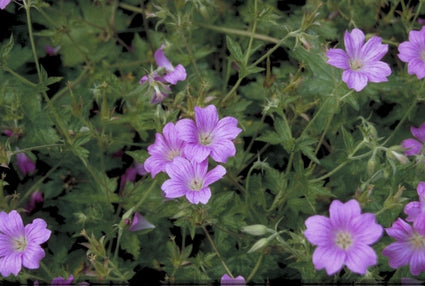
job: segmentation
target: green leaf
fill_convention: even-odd
[[[297,138],[296,143],[295,145],[297,150],[299,150],[306,156],[317,164],[321,164],[314,153],[314,150],[312,146],[310,146],[314,144],[318,141],[308,136],[302,136],[304,137]]]
[[[226,36],[226,40],[227,46],[230,52],[232,57],[238,64],[242,64],[244,59],[242,51],[240,45],[236,42],[232,40],[229,36]]]
[[[11,51],[14,45],[14,38],[12,33],[9,40],[9,41],[1,46],[0,51],[0,60],[2,65],[5,65]]]

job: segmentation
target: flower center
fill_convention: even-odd
[[[180,150],[177,150],[171,149],[168,153],[166,157],[166,158],[168,161],[172,161],[175,157],[182,155],[181,154]]]
[[[20,237],[13,239],[13,248],[15,251],[22,252],[26,249],[27,243],[27,242],[24,236],[20,236]]]
[[[358,59],[350,59],[350,66],[352,70],[357,70],[361,69],[363,65],[361,61]]]
[[[350,248],[351,247],[353,243],[353,239],[351,234],[344,231],[339,231],[336,235],[335,241],[336,245],[342,249],[346,250]]]
[[[203,145],[207,146],[212,143],[212,138],[211,133],[200,133],[199,136],[199,142]]]
[[[409,242],[414,249],[423,249],[425,246],[425,238],[421,235],[415,232],[414,232],[412,236],[410,237]]]
[[[202,189],[203,185],[203,181],[201,179],[195,178],[193,179],[189,182],[189,188],[194,191],[198,191]]]

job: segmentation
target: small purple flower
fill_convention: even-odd
[[[8,129],[4,129],[3,131],[2,129],[2,134],[4,134],[9,137],[11,137],[15,134],[14,133],[12,130]]]
[[[154,177],[160,172],[164,172],[166,165],[172,162],[177,156],[182,156],[182,152],[185,142],[180,139],[177,132],[176,127],[173,123],[169,122],[164,126],[163,130],[163,134],[156,133],[156,138],[154,143],[148,147],[148,152],[151,156],[145,160],[144,165],[145,170],[151,173],[152,177]]]
[[[367,213],[361,214],[361,209],[359,203],[355,200],[351,200],[345,203],[335,200],[331,203],[329,211],[330,217],[315,215],[308,218],[305,223],[307,228],[304,233],[309,242],[317,246],[313,254],[313,264],[317,270],[325,268],[328,275],[332,275],[338,272],[345,264],[352,272],[365,275],[368,267],[377,264],[377,256],[373,249],[369,245],[375,243],[381,236],[383,232],[382,226],[376,223],[375,215],[371,213]]]
[[[188,119],[181,119],[176,124],[176,128],[180,138],[187,143],[184,148],[184,153],[187,158],[200,162],[205,160],[210,155],[216,162],[225,163],[228,157],[235,155],[236,149],[232,140],[235,139],[242,130],[237,127],[238,122],[236,118],[229,116],[219,119],[216,107],[214,105],[210,105],[204,108],[195,107],[195,121]]]
[[[129,228],[129,231],[135,232],[136,231],[147,229],[155,228],[155,226],[145,219],[140,213],[136,212],[135,213],[133,219]],[[129,221],[128,224],[130,223]]]
[[[17,156],[17,164],[20,171],[25,175],[31,173],[35,170],[35,163],[24,153],[18,153]]]
[[[52,286],[61,285],[72,285],[74,278],[72,274],[70,275],[69,275],[68,279],[66,279],[62,277],[57,277],[52,280],[51,284]]]
[[[143,83],[148,82],[149,86],[153,89],[153,96],[151,102],[153,104],[159,103],[163,101],[171,92],[171,90],[168,84],[166,84],[163,78],[154,73],[153,75],[146,75],[141,78],[140,83],[141,84],[145,84]]]
[[[0,272],[3,277],[7,277],[11,274],[17,276],[23,266],[29,269],[35,269],[39,268],[39,261],[46,255],[40,245],[48,240],[52,232],[46,228],[47,224],[43,219],[34,219],[33,222],[25,226],[20,215],[17,211],[13,210],[9,214],[5,212],[0,212]]]
[[[58,51],[59,51],[61,47],[59,46],[58,46],[54,48],[48,45],[46,45],[45,48],[46,53],[50,56],[52,56],[56,55]]]
[[[40,191],[36,191],[32,193],[30,198],[28,202],[25,207],[29,214],[30,213],[36,209],[36,207],[43,203],[44,200],[43,195]]]
[[[398,56],[401,61],[408,63],[408,74],[412,75],[416,74],[417,78],[421,79],[425,77],[425,26],[419,31],[413,31],[413,30],[409,32],[409,41],[406,41],[400,44],[398,48],[399,52]]]
[[[219,165],[214,168],[207,173],[208,169],[208,160],[201,161],[203,162],[190,161],[182,157],[176,157],[172,163],[166,165],[166,171],[170,178],[170,179],[164,182],[161,187],[166,198],[176,198],[184,196],[193,204],[197,204],[199,203],[206,204],[209,200],[211,196],[211,191],[208,186],[222,178],[226,172],[225,168]]]
[[[410,128],[411,132],[416,139],[411,138],[403,140],[401,144],[402,147],[406,149],[404,153],[407,156],[411,156],[419,154],[422,150],[424,146],[425,140],[425,123],[424,123],[418,128],[412,127]]]
[[[157,50],[156,51],[154,55],[156,61],[159,67],[161,67],[165,69],[167,73],[163,76],[163,79],[167,82],[174,85],[179,81],[184,81],[186,78],[186,71],[184,67],[180,64],[179,64],[175,67],[172,65],[170,61],[166,58],[164,53],[163,51],[164,45],[160,45],[162,46]]]
[[[354,28],[350,34],[347,30],[344,36],[344,41],[346,52],[341,49],[329,49],[327,53],[328,60],[327,63],[333,66],[343,70],[342,79],[350,89],[352,88],[358,92],[365,88],[368,81],[373,82],[387,82],[387,76],[391,75],[391,70],[388,64],[381,61],[382,57],[388,52],[388,45],[381,43],[381,38],[377,36],[374,36],[365,43],[365,35],[360,29]]]
[[[234,278],[231,278],[229,275],[225,274],[221,277],[220,285],[224,286],[225,285],[246,285],[246,282],[243,276],[240,276],[240,275]]]
[[[410,264],[410,271],[412,275],[418,275],[423,271],[425,271],[425,232],[424,228],[425,224],[425,214],[420,214],[413,224],[413,227],[399,217],[393,224],[391,228],[386,228],[387,234],[397,240],[384,248],[382,255],[389,257],[389,265],[394,269]]]
[[[419,183],[417,187],[417,192],[419,199],[419,201],[410,202],[405,206],[404,211],[408,216],[405,220],[409,222],[414,222],[416,219],[421,213],[425,213],[425,182],[419,182]]]

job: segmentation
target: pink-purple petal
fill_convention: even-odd
[[[423,143],[420,142],[415,139],[410,138],[402,141],[401,146],[405,149],[404,154],[408,156],[412,156],[418,154],[421,150],[423,146]]]
[[[408,216],[406,219],[406,221],[413,222],[420,213],[422,212],[421,207],[421,203],[417,201],[413,201],[415,202],[410,202],[404,206],[404,213]]]
[[[369,39],[361,49],[361,57],[363,61],[368,62],[366,63],[379,61],[388,51],[388,45],[386,44],[382,44],[382,40],[380,37],[374,36],[373,37]]]
[[[383,255],[388,257],[389,259],[389,264],[392,268],[396,268],[395,269],[408,264],[413,251],[409,246],[408,243],[402,242],[394,242],[389,245],[383,249],[382,253]]]
[[[349,251],[347,255],[346,264],[349,269],[353,272],[358,274],[365,275],[368,267],[372,266],[377,264],[377,256],[373,249],[369,246],[364,244],[360,244],[352,247]]]
[[[185,196],[188,190],[182,182],[177,180],[169,179],[164,182],[161,187],[165,197],[171,199],[180,197]]]
[[[45,221],[37,218],[38,219],[34,219],[32,223],[25,226],[25,233],[26,239],[32,243],[39,244],[41,244],[45,242],[50,238],[51,232],[51,231],[47,229],[47,225]]]
[[[425,123],[424,123],[419,126],[421,127],[416,128],[412,126],[410,129],[412,134],[416,138],[420,141],[423,142],[425,142]]]
[[[328,59],[327,63],[337,68],[342,69],[349,69],[350,67],[349,58],[344,50],[340,49],[329,49],[326,54],[328,58]]]
[[[341,203],[340,201],[336,200],[333,201],[330,206],[329,211],[330,216],[330,220],[333,226],[344,226],[348,224],[352,219],[360,215],[361,211],[361,209],[359,203],[355,200],[353,199],[345,203]]]
[[[163,76],[163,79],[167,82],[174,85],[177,84],[178,81],[184,81],[186,78],[186,71],[184,67],[180,64]]]
[[[321,246],[328,245],[331,239],[330,235],[332,232],[332,226],[330,222],[329,218],[319,215],[315,215],[308,218],[305,222],[307,228],[304,232],[305,236],[309,242],[315,245]]]
[[[198,191],[189,191],[186,193],[186,197],[190,203],[191,202],[193,204],[197,204],[199,203],[206,204],[209,200],[211,197],[211,192],[210,188],[206,187],[208,188],[204,188]]]
[[[361,48],[364,42],[365,38],[364,34],[360,29],[354,28],[350,34],[347,30],[345,33],[344,38],[344,44],[346,48],[347,54],[350,58],[358,58],[360,55]]]
[[[28,244],[23,253],[22,258],[22,265],[27,268],[30,269],[38,269],[40,265],[39,266],[39,261],[44,258],[45,254],[44,250],[38,245],[34,244]]]
[[[366,87],[368,79],[366,75],[359,71],[353,71],[349,69],[344,71],[342,75],[342,79],[347,85],[350,89],[353,89],[358,92],[362,90]]]
[[[199,139],[196,125],[194,121],[190,119],[182,119],[176,122],[176,129],[179,137],[182,140],[186,142],[193,143],[198,143]]]
[[[7,256],[0,258],[0,273],[3,277],[7,277],[11,274],[12,274],[16,277],[21,270],[22,266],[22,257],[21,253],[15,253],[15,252]]]
[[[206,175],[204,181],[204,185],[205,187],[221,179],[226,174],[226,170],[223,166],[219,165],[209,171]]]
[[[380,82],[384,82],[388,81],[387,77],[391,74],[391,69],[388,64],[380,61],[376,61],[368,64],[363,68],[362,68],[361,72],[367,76],[368,81],[373,82],[379,83]]]
[[[238,122],[236,118],[229,116],[227,116],[218,121],[217,125],[212,133],[213,137],[216,138],[231,140],[235,139],[239,134],[239,133],[243,130],[237,127]]]
[[[195,118],[196,124],[198,131],[198,133],[208,132],[208,133],[213,131],[219,121],[218,114],[216,107],[213,105],[208,105],[207,107],[203,108],[196,106],[195,107]]]
[[[312,260],[315,267],[318,270],[325,268],[328,275],[332,275],[336,273],[341,270],[344,264],[346,257],[345,252],[341,250],[334,247],[328,246],[318,246],[313,254]]]
[[[410,270],[411,274],[416,276],[420,274],[423,271],[425,271],[425,249],[418,249],[414,251],[413,252],[409,262],[410,266]]]
[[[210,154],[214,161],[222,163],[226,163],[228,157],[233,157],[236,153],[236,149],[233,142],[229,140],[222,140],[220,141],[218,140],[214,142],[209,146],[211,152]]]
[[[158,49],[157,49],[154,55],[157,65],[164,68],[168,71],[172,71],[174,68],[170,61],[167,59],[163,51],[164,45],[163,45]]]

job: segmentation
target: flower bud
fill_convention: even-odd
[[[258,236],[265,235],[268,231],[269,230],[266,226],[259,224],[254,224],[256,225],[251,225],[242,227],[241,231],[247,233],[251,235]]]
[[[269,238],[262,238],[258,240],[251,248],[248,252],[249,253],[250,253],[254,252],[263,248],[268,244],[269,240]]]

